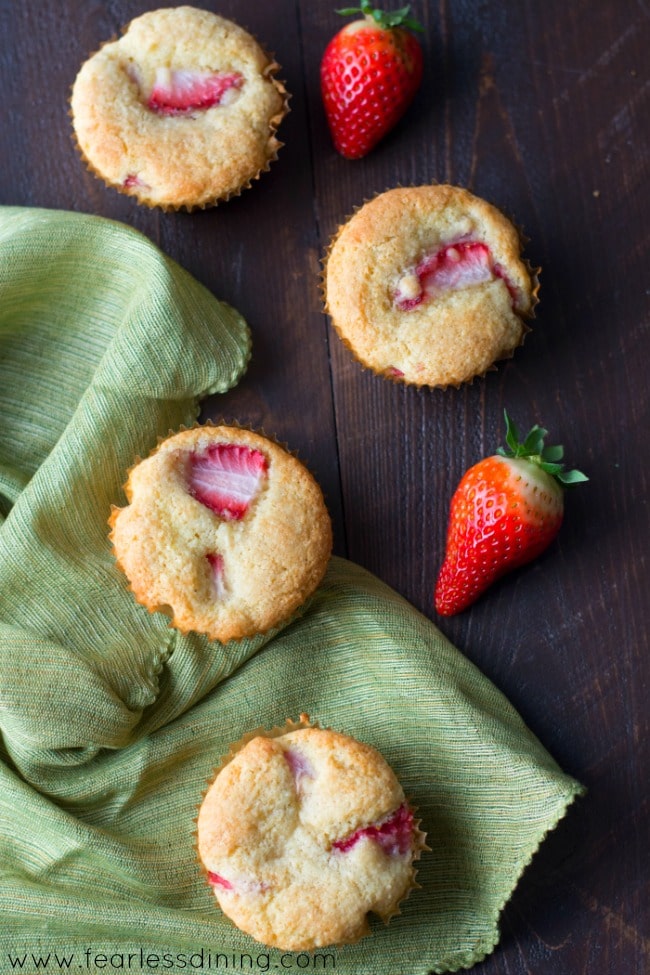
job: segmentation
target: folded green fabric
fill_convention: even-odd
[[[337,557],[306,612],[276,635],[223,646],[169,630],[166,618],[136,605],[111,556],[106,524],[111,504],[123,504],[122,484],[135,456],[146,454],[167,431],[195,421],[199,397],[231,388],[245,368],[249,353],[248,329],[239,314],[216,299],[138,233],[114,222],[76,214],[0,207],[0,594],[0,970],[208,971],[327,970],[343,975],[421,975],[469,967],[496,946],[498,915],[538,845],[582,789],[561,771],[496,688],[423,617],[369,573]],[[300,956],[266,949],[235,929],[222,915],[196,864],[193,821],[208,777],[230,744],[252,727],[277,725],[301,712],[377,747],[392,765],[423,822],[431,849],[422,858],[416,889],[397,918],[357,945]]]

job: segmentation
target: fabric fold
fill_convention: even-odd
[[[65,764],[65,749],[123,747],[130,739],[144,710],[154,703],[158,692],[158,674],[173,640],[165,619],[136,605],[112,557],[106,529],[111,505],[123,503],[122,483],[137,456],[145,456],[168,431],[197,419],[199,396],[229,389],[245,371],[250,351],[250,333],[240,314],[215,298],[141,234],[112,221],[70,213],[0,208],[0,381],[3,423],[0,433],[0,470],[9,471],[5,493],[6,518],[0,534],[0,697],[3,728],[11,729],[7,748],[30,776],[53,760],[53,750]],[[82,702],[71,692],[83,687]]]

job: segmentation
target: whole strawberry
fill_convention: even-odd
[[[451,502],[446,554],[435,588],[435,608],[440,615],[451,616],[467,608],[499,577],[537,557],[555,538],[562,522],[564,506],[563,486],[588,480],[585,475],[576,470],[565,471],[562,462],[563,450],[562,446],[543,446],[547,431],[535,425],[521,443],[515,426],[505,412],[507,449],[499,448],[496,455],[486,458],[468,470],[461,480]]]
[[[367,0],[361,0],[361,7],[336,11],[345,16],[361,13],[364,17],[345,26],[330,42],[325,51],[321,65],[321,90],[327,119],[336,149],[346,158],[355,159],[365,156],[395,125],[409,106],[421,82],[423,69],[422,49],[416,37],[404,27],[422,31],[421,26],[408,17],[409,5],[391,13],[378,10]]]

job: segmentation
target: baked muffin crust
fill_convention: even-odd
[[[331,523],[320,489],[311,474],[297,459],[275,443],[253,432],[228,426],[199,426],[164,439],[152,454],[131,469],[125,489],[129,505],[114,509],[110,517],[111,537],[117,561],[128,578],[136,599],[152,611],[171,610],[173,626],[183,631],[197,631],[222,642],[267,631],[289,617],[314,592],[327,567],[332,545]]]
[[[436,386],[458,385],[486,372],[496,360],[511,356],[528,329],[522,320],[530,316],[535,302],[535,282],[520,255],[520,236],[510,221],[495,207],[463,189],[445,184],[391,189],[365,204],[338,230],[326,259],[325,274],[326,308],[339,335],[360,361],[373,371],[410,384]]]
[[[414,860],[419,856],[424,841],[397,778],[378,751],[346,735],[310,726],[273,738],[261,736],[251,739],[218,774],[203,800],[197,820],[198,852],[220,906],[236,925],[264,944],[298,952],[325,945],[351,943],[369,932],[367,914],[372,911],[387,921],[414,885]]]
[[[204,10],[187,6],[150,11],[132,21],[121,38],[106,44],[83,64],[73,86],[71,101],[73,123],[78,145],[90,168],[112,186],[146,204],[165,208],[202,207],[237,194],[262,172],[276,156],[279,145],[274,133],[287,109],[285,88],[273,77],[278,68],[249,33],[231,21]]]

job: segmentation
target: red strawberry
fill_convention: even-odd
[[[296,787],[299,789],[304,778],[313,778],[315,774],[313,767],[304,754],[296,748],[289,748],[284,750],[284,756],[288,764],[294,779]]]
[[[226,594],[226,588],[224,578],[224,560],[222,555],[218,553],[208,553],[206,557],[212,571],[213,586],[215,594],[218,598],[223,598]]]
[[[365,14],[364,18],[350,23],[335,35],[325,50],[321,65],[321,90],[327,119],[336,149],[347,159],[362,158],[393,128],[409,106],[421,82],[423,69],[422,49],[416,37],[403,28],[422,30],[421,26],[408,17],[409,5],[391,13],[378,10],[367,0],[361,0],[361,7],[337,11],[343,15]]]
[[[211,871],[208,871],[208,880],[211,885],[215,887],[220,887],[227,890],[233,890],[234,888],[232,883],[222,876]]]
[[[154,85],[147,102],[148,107],[153,111],[165,115],[183,115],[199,109],[206,109],[223,102],[228,92],[241,86],[244,79],[238,72],[225,72],[212,74],[187,70],[173,70],[166,68],[158,68]]]
[[[463,241],[448,245],[426,258],[409,274],[399,283],[395,298],[398,307],[406,311],[415,307],[423,301],[426,296],[433,297],[446,291],[468,287],[491,280],[493,272],[491,255],[489,249],[484,243],[477,241]]]
[[[473,241],[459,243],[445,247],[431,259],[424,262],[416,270],[426,293],[432,295],[448,290],[467,287],[490,280],[492,275],[490,250],[483,242]]]
[[[403,804],[381,823],[359,828],[353,833],[344,839],[335,841],[332,845],[335,850],[346,852],[352,848],[364,837],[374,840],[388,856],[397,856],[404,855],[412,849],[414,826],[413,813],[407,805]]]
[[[230,443],[211,444],[205,451],[193,453],[190,457],[188,488],[194,498],[226,520],[238,520],[244,517],[252,501],[258,493],[268,470],[268,464],[264,454],[247,446]]]
[[[481,461],[468,470],[461,480],[451,502],[446,554],[435,588],[435,607],[440,615],[451,616],[467,608],[496,580],[507,572],[536,558],[557,536],[563,517],[563,486],[588,480],[580,471],[565,471],[562,462],[563,450],[562,446],[544,446],[545,430],[535,425],[521,443],[513,423],[505,412],[507,449],[499,448],[497,454]]]

